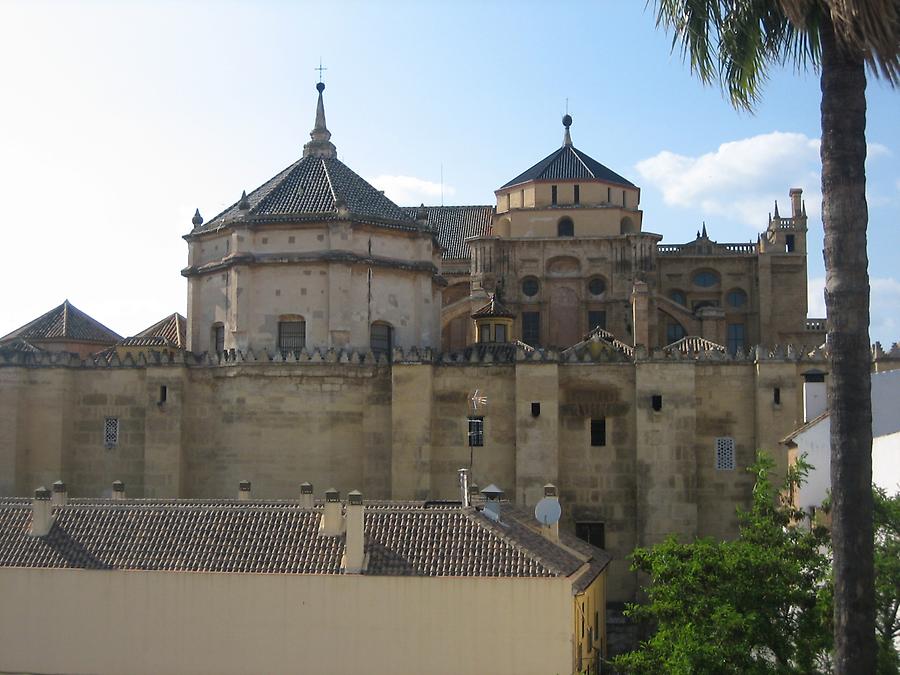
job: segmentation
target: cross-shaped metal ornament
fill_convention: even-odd
[[[323,72],[327,70],[327,68],[322,65],[322,61],[320,57],[320,63],[318,67],[313,69],[319,72],[319,82],[323,82]]]

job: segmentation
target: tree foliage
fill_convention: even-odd
[[[637,650],[617,658],[615,667],[629,673],[814,673],[826,671],[831,647],[831,599],[829,577],[828,534],[824,526],[792,527],[792,523],[802,517],[782,495],[799,486],[809,467],[801,461],[791,470],[784,493],[777,493],[768,477],[775,463],[762,454],[750,470],[757,476],[750,509],[740,513],[739,537],[732,541],[699,540],[681,544],[673,537],[652,548],[635,550],[632,567],[650,577],[650,584],[646,589],[648,603],[630,606],[629,615],[636,620],[653,626],[656,630]]]
[[[734,541],[718,541],[707,538],[680,544],[673,536],[654,547],[637,549],[633,555],[633,568],[649,577],[646,603],[629,606],[628,615],[653,632],[635,651],[616,658],[615,667],[625,673],[725,674],[730,673],[805,675],[830,672],[833,665],[831,547],[827,527],[793,507],[791,496],[802,483],[811,467],[802,458],[791,468],[782,490],[776,490],[769,477],[775,463],[762,453],[750,470],[756,477],[750,510],[740,512],[739,536]],[[875,551],[878,658],[877,675],[900,675],[900,658],[895,643],[900,637],[900,493],[889,498],[882,489],[875,488]]]

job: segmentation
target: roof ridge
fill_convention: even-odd
[[[575,156],[585,169],[590,174],[592,178],[596,179],[597,177],[595,174],[586,163],[581,156],[580,152],[573,144],[566,147],[569,147]]]
[[[335,192],[334,186],[328,165],[325,161],[325,158],[317,158],[322,162],[322,166],[329,189],[331,193],[334,204],[336,210],[338,198]]]

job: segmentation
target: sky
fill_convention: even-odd
[[[641,187],[644,230],[661,233],[666,244],[691,241],[704,221],[712,240],[750,243],[764,229],[777,198],[782,216],[789,213],[788,189],[802,187],[809,216],[810,317],[824,317],[819,137],[819,74],[786,67],[773,70],[754,114],[736,111],[718,89],[700,84],[642,0],[474,2],[53,2],[0,0],[0,190],[4,263],[0,268],[0,336],[67,300],[125,337],[176,311],[185,314],[187,246],[183,240],[196,207],[207,220],[300,157],[314,120],[318,63],[324,63],[326,115],[339,158],[398,203],[493,204],[493,191],[557,148],[562,142],[561,116],[569,107],[574,145]],[[867,94],[867,183],[872,314],[871,338],[886,345],[900,340],[900,272],[896,269],[900,204],[900,93],[870,76]]]

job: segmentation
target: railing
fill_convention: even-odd
[[[667,256],[690,255],[694,256],[705,255],[720,255],[724,254],[741,255],[754,255],[757,251],[757,245],[753,243],[719,243],[706,246],[699,246],[692,244],[657,244],[657,256]]]

